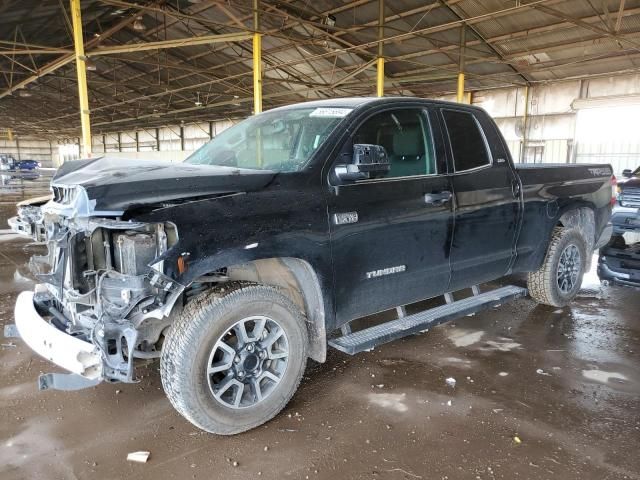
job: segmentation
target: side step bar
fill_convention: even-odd
[[[527,289],[514,286],[506,286],[495,290],[474,295],[470,297],[384,323],[341,336],[330,340],[329,345],[341,351],[352,355],[375,347],[419,332],[450,320],[491,308],[527,295]]]

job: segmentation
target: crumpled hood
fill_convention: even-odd
[[[67,162],[63,164],[52,179],[52,186],[62,186],[81,185],[87,192],[88,198],[98,211],[123,211],[131,207],[207,197],[218,195],[259,190],[269,184],[276,174],[272,171],[262,171],[229,167],[198,165],[179,163],[175,164],[164,161],[131,160],[118,158],[100,157],[100,158]]]

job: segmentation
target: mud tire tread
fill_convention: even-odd
[[[557,307],[563,307],[570,303],[579,291],[579,287],[568,295],[562,294],[557,284],[557,266],[561,253],[567,244],[572,241],[578,245],[582,258],[582,270],[579,275],[577,284],[581,284],[585,266],[587,262],[586,253],[586,243],[578,230],[573,228],[566,228],[558,226],[554,228],[544,260],[541,266],[538,270],[528,273],[527,283],[529,294],[537,303]]]
[[[294,303],[278,289],[271,286],[239,283],[225,287],[224,291],[217,289],[203,293],[187,304],[172,326],[165,340],[161,354],[160,371],[163,388],[172,406],[185,418],[196,426],[208,432],[223,435],[231,435],[252,429],[270,420],[285,407],[297,389],[304,373],[307,355],[307,340],[306,317]],[[275,302],[287,309],[296,319],[303,339],[302,345],[289,345],[290,351],[295,347],[303,350],[298,353],[304,364],[298,367],[293,385],[282,397],[267,416],[257,416],[252,422],[237,426],[219,423],[196,406],[203,400],[196,398],[198,394],[193,386],[191,367],[195,353],[194,347],[206,328],[210,328],[217,318],[243,303],[252,300]]]

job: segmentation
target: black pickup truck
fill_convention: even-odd
[[[513,286],[482,292],[477,285],[517,272],[528,272],[529,294],[538,302],[556,306],[567,305],[576,295],[593,250],[605,244],[611,235],[612,169],[605,165],[515,165],[496,125],[482,109],[464,105],[409,98],[357,98],[312,102],[275,109],[252,117],[223,132],[181,164],[101,158],[64,163],[51,182],[53,199],[42,207],[49,254],[31,259],[33,269],[42,283],[17,297],[15,331],[32,349],[72,373],[41,375],[40,388],[75,389],[106,381],[136,382],[135,367],[140,360],[159,357],[163,387],[173,406],[193,424],[211,433],[232,434],[254,428],[276,415],[295,393],[309,357],[323,363],[328,345],[351,354],[526,294],[526,289]],[[350,328],[352,320],[394,308],[399,319],[357,330]],[[442,306],[408,316],[404,305],[445,294]],[[451,294],[469,287],[474,294],[468,295]]]

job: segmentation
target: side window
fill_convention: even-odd
[[[386,177],[400,177],[433,174],[437,173],[431,131],[424,117],[419,109],[407,110],[393,110],[377,114],[367,120],[358,128],[353,137],[353,144],[370,144],[381,145],[386,149],[391,165],[390,170]]]
[[[490,159],[485,142],[480,127],[472,114],[467,112],[448,110],[442,110],[451,146],[456,173],[458,172],[472,169],[491,164]]]

